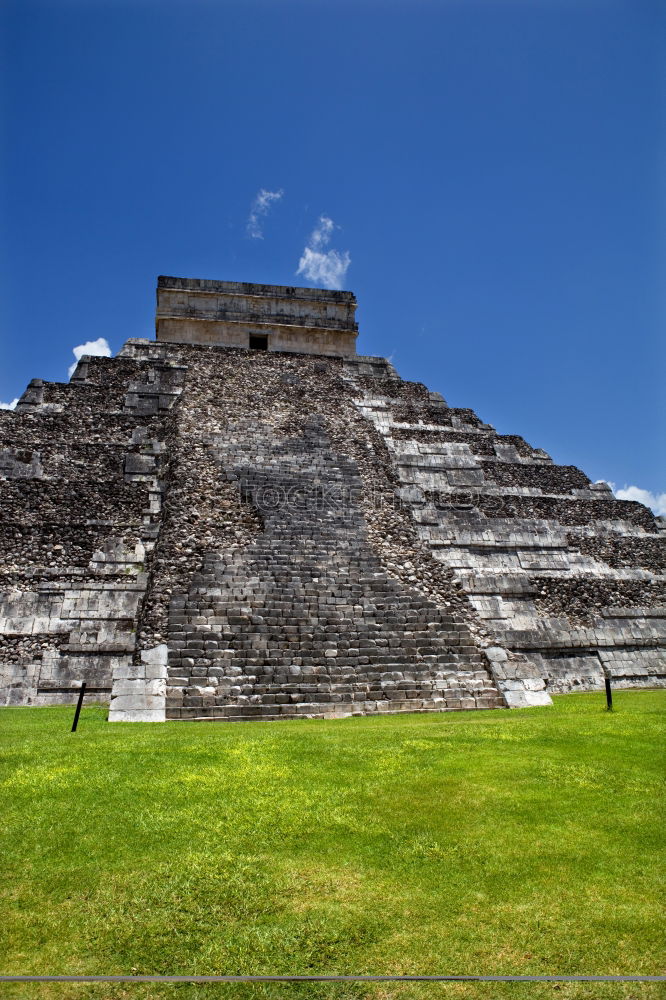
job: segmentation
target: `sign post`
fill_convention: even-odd
[[[86,688],[86,683],[82,682],[79,693],[79,695],[76,709],[72,727],[71,732],[75,732],[76,731]]]
[[[613,708],[611,682],[610,678],[607,674],[605,677],[605,686],[607,706],[607,710],[612,712]]]

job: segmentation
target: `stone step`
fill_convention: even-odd
[[[359,703],[355,711],[350,707],[348,711],[333,709],[327,712],[321,710],[321,706],[309,705],[299,705],[299,711],[293,711],[291,706],[285,706],[286,711],[278,713],[270,710],[270,706],[257,706],[258,711],[251,711],[242,706],[226,709],[215,706],[207,710],[196,708],[179,710],[179,714],[175,715],[173,710],[167,712],[168,721],[219,722],[268,721],[283,721],[291,719],[330,719],[364,715],[381,715],[386,714],[397,715],[474,710],[503,709],[507,707],[499,696],[492,704],[489,698],[481,704],[472,699],[462,700],[454,704],[435,704],[416,707],[407,703],[387,703],[387,707],[377,707],[369,711],[366,706],[363,711]]]

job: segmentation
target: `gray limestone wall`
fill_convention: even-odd
[[[147,566],[159,527],[162,490],[159,475],[164,455],[164,417],[177,393],[178,372],[168,360],[158,366],[147,360],[90,358],[81,360],[69,384],[31,382],[14,412],[0,410],[0,638],[0,704],[49,704],[75,701],[80,683],[85,680],[91,697],[109,701],[114,675],[131,665],[135,656],[138,619],[149,579]]]
[[[664,541],[660,523],[640,504],[621,502],[574,467],[560,467],[520,437],[499,435],[470,410],[450,408],[439,394],[400,379],[384,358],[343,358],[132,340],[115,359],[83,358],[69,384],[31,382],[15,412],[0,410],[0,704],[47,704],[73,700],[83,679],[94,697],[111,702],[110,721],[314,717],[401,711],[435,711],[548,704],[550,692],[599,688],[608,674],[618,686],[656,686],[664,683]]]
[[[349,364],[349,378],[361,391],[359,409],[381,434],[392,457],[401,498],[408,504],[420,538],[440,563],[449,568],[489,634],[506,649],[530,663],[551,692],[597,689],[609,675],[618,686],[663,686],[666,682],[666,650],[665,538],[663,522],[640,504],[615,499],[606,484],[594,484],[576,467],[555,465],[547,454],[515,436],[502,436],[470,410],[455,409],[435,400],[425,387],[367,373],[359,377],[356,366]]]

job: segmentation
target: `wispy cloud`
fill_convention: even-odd
[[[299,262],[297,275],[303,275],[309,280],[330,289],[339,289],[342,285],[351,262],[351,258],[348,250],[341,253],[332,249],[327,251],[323,249],[329,244],[333,232],[336,227],[332,219],[322,215],[309,238]]]
[[[14,410],[20,399],[16,398],[10,403],[0,402],[0,409],[10,410]]]
[[[107,357],[111,357],[111,349],[106,339],[101,337],[96,340],[84,343],[73,348],[73,354],[75,355],[76,361],[69,367],[68,372],[70,379],[75,370],[78,362],[84,355]]]
[[[666,493],[654,493],[648,490],[632,485],[626,485],[621,489],[616,489],[616,484],[612,482],[607,482],[617,499],[638,502],[652,509],[657,516],[666,516]]]
[[[258,192],[253,201],[247,223],[247,233],[249,237],[257,239],[263,239],[263,233],[262,229],[263,221],[267,214],[273,202],[278,201],[282,198],[284,193],[282,189],[276,191],[272,191],[262,188]]]

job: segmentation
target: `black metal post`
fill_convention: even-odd
[[[84,697],[86,688],[86,683],[82,682],[80,690],[76,709],[72,727],[71,732],[75,732],[76,731]]]
[[[605,676],[605,686],[607,706],[607,710],[612,712],[613,708],[611,682],[610,677]]]

